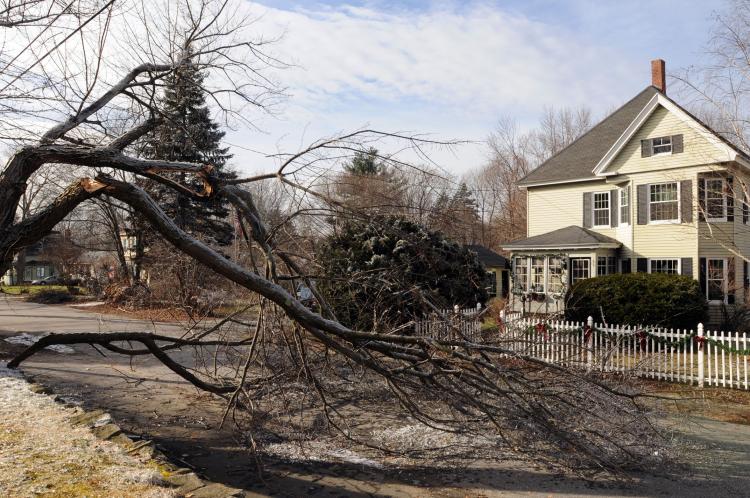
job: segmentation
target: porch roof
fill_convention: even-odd
[[[575,249],[591,249],[604,248],[617,249],[622,245],[619,241],[588,229],[573,225],[546,233],[509,243],[504,245],[502,249],[511,251],[524,250],[552,250]]]

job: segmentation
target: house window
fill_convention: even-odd
[[[608,275],[616,273],[616,258],[612,256],[606,257],[599,257],[597,264],[597,275]]]
[[[487,271],[488,287],[488,293],[490,297],[497,297],[497,273],[494,271]]]
[[[632,271],[632,265],[631,260],[630,258],[626,258],[621,260],[621,273],[631,273]]]
[[[609,192],[597,192],[593,194],[593,225],[596,227],[610,227],[610,196]]]
[[[705,181],[705,218],[709,221],[722,221],[726,220],[727,210],[727,201],[725,193],[725,180],[721,178],[707,178]]]
[[[616,273],[616,258],[612,256],[606,257],[597,257],[597,276],[607,275]]]
[[[540,293],[545,293],[545,277],[544,273],[545,261],[545,257],[533,257],[531,260],[531,292]]]
[[[555,257],[553,256],[548,258],[548,291],[553,294],[562,294],[564,286],[563,277],[564,279],[563,270],[563,261],[561,257]]]
[[[575,285],[579,281],[584,280],[590,278],[590,258],[571,258],[571,285]]]
[[[672,141],[671,137],[661,137],[652,139],[652,151],[653,155],[664,154],[670,154],[672,151]]]
[[[648,269],[649,273],[659,273],[676,274],[680,274],[679,259],[649,259],[648,264],[649,264]]]
[[[37,266],[39,267],[36,267],[36,276],[37,278],[41,278],[45,277],[45,267],[41,266]]]
[[[624,188],[620,189],[620,196],[619,194],[620,202],[620,223],[629,223],[629,206],[630,202],[629,195],[629,187]]]
[[[679,217],[678,186],[677,182],[666,183],[649,185],[649,222],[677,221]]]
[[[706,296],[709,301],[719,301],[723,302],[725,297],[727,276],[726,260],[722,259],[707,259],[706,278]]]
[[[522,292],[526,292],[528,288],[528,259],[525,257],[515,257],[515,283],[518,290]]]

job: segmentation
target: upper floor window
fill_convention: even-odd
[[[597,192],[593,194],[593,227],[610,227],[610,196],[609,192]]]
[[[649,185],[649,222],[674,221],[679,221],[679,203],[678,194],[679,190],[677,181],[668,183],[654,184]]]
[[[705,218],[709,221],[725,220],[727,216],[727,197],[725,193],[725,180],[722,178],[705,178],[705,185]]]
[[[655,138],[651,140],[652,146],[652,155],[663,154],[667,154],[672,153],[672,136],[664,137]]]
[[[619,195],[620,199],[620,223],[629,223],[629,214],[630,200],[629,187],[625,187],[620,189]]]

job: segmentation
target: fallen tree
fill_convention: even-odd
[[[274,180],[332,210],[344,208],[300,179],[301,172],[345,155],[369,150],[371,142],[384,138],[414,149],[444,144],[415,137],[364,130],[316,142],[298,152],[285,156],[273,171],[245,178],[221,179],[209,164],[142,159],[128,149],[163,119],[157,97],[164,78],[184,64],[200,64],[207,70],[221,71],[237,63],[228,53],[230,47],[249,47],[235,41],[227,42],[227,28],[219,21],[226,11],[226,2],[217,2],[215,16],[196,16],[185,37],[164,62],[152,60],[138,65],[90,102],[83,99],[75,112],[16,150],[0,175],[0,275],[10,269],[15,254],[44,236],[83,202],[104,196],[130,207],[173,247],[257,296],[260,313],[254,325],[232,316],[214,327],[178,338],[147,333],[54,334],[44,337],[8,363],[13,368],[47,346],[58,344],[88,344],[120,355],[152,355],[172,371],[200,389],[226,398],[229,408],[254,406],[259,399],[275,392],[268,387],[280,379],[303,379],[318,395],[329,423],[346,433],[345,418],[330,400],[340,394],[326,378],[354,376],[383,383],[407,415],[422,423],[443,431],[493,439],[509,450],[549,456],[556,462],[616,470],[631,466],[650,465],[657,438],[637,401],[637,393],[592,375],[552,365],[510,352],[498,344],[477,343],[461,337],[448,341],[388,332],[351,329],[338,321],[295,254],[276,245],[275,230],[268,229],[246,184]],[[236,211],[248,252],[257,249],[264,259],[245,267],[180,228],[134,179],[153,182],[197,201],[223,196]],[[62,170],[83,167],[98,170],[96,175],[75,179],[57,197],[21,222],[14,215],[31,175],[50,164]],[[200,352],[219,347],[229,352],[226,368],[200,372],[173,359],[168,352],[178,348],[194,348]],[[115,136],[104,132],[92,138],[83,128],[101,125],[107,110],[122,106],[123,100],[137,109],[135,124]],[[292,293],[296,282],[306,282],[320,305],[320,315],[301,304]],[[222,323],[241,325],[239,339],[220,333]],[[184,60],[182,46],[202,43]],[[404,169],[410,166],[390,156],[381,159]],[[182,182],[164,173],[180,173],[191,181]],[[206,10],[213,2],[200,3]],[[196,179],[202,188],[193,188]]]

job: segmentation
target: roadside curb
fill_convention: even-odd
[[[126,453],[137,456],[147,461],[147,465],[153,466],[159,473],[166,487],[173,488],[177,496],[187,498],[219,498],[242,497],[246,496],[244,491],[200,478],[197,474],[189,469],[177,466],[170,461],[166,455],[157,449],[153,441],[145,440],[135,441],[126,435],[119,426],[115,424],[111,415],[103,410],[86,411],[79,407],[66,402],[54,393],[47,387],[36,383],[28,377],[24,376],[32,392],[50,396],[54,401],[73,408],[77,413],[68,418],[70,425],[88,428],[94,436],[99,439],[112,442],[124,449]]]

